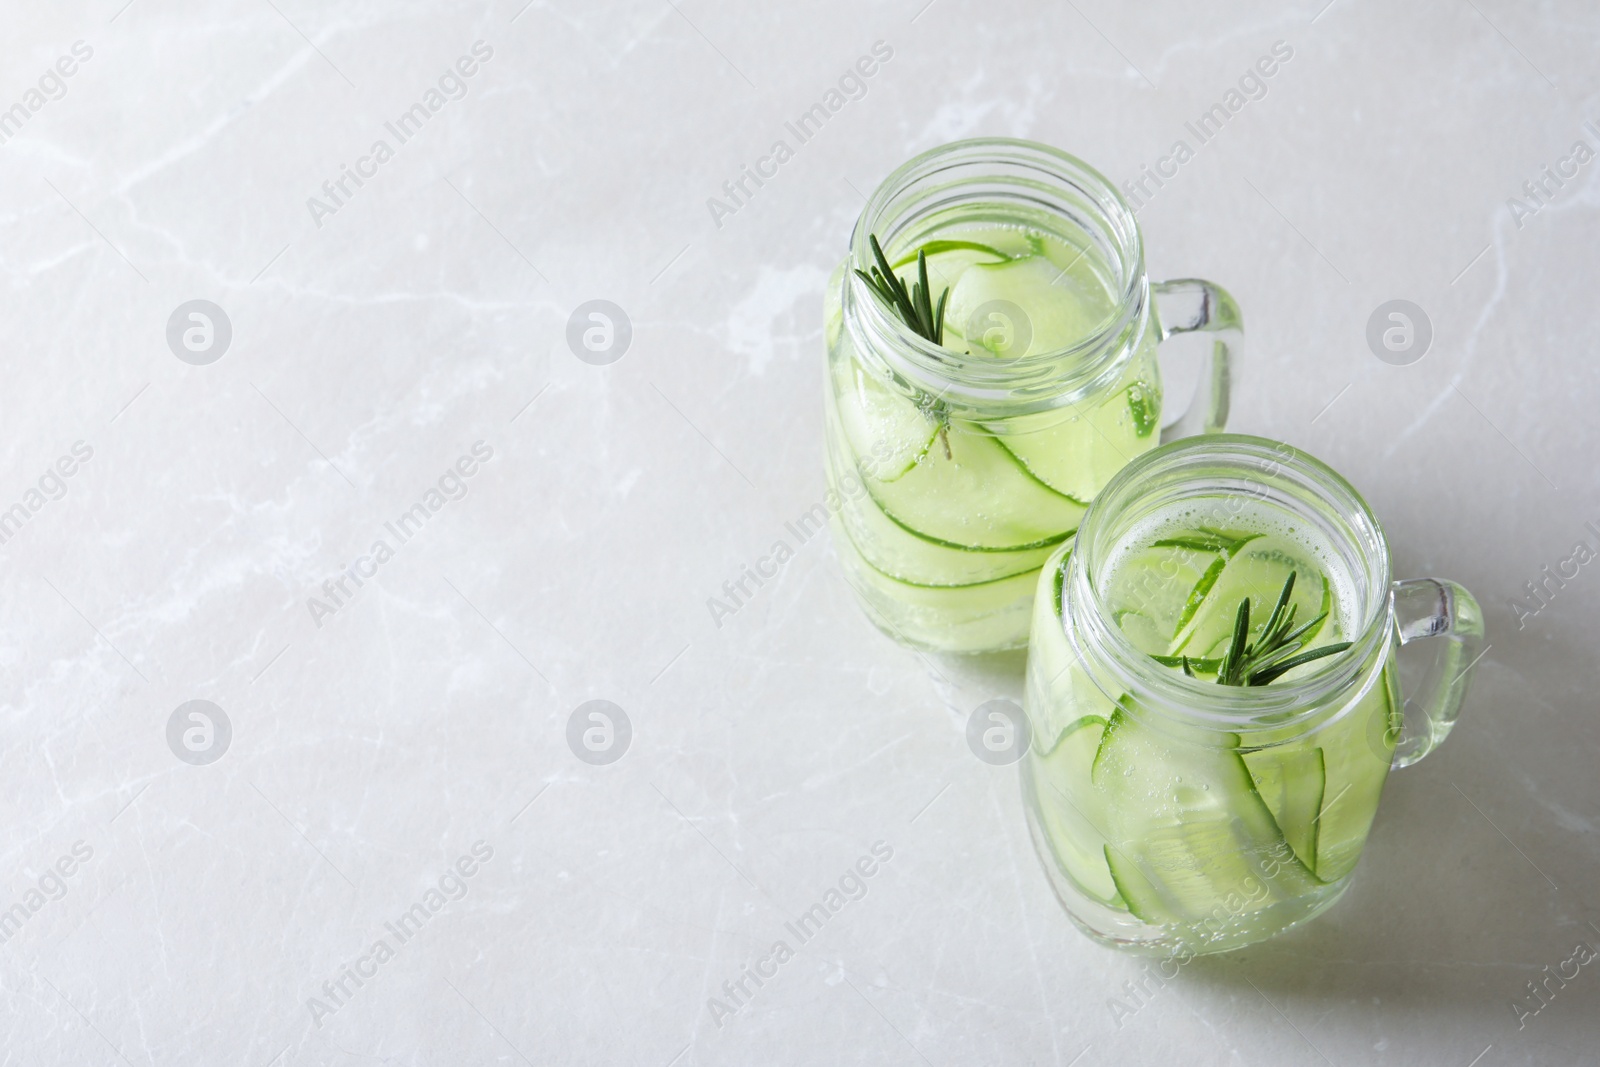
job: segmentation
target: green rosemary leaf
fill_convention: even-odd
[[[1265,685],[1291,670],[1297,667],[1316,660],[1343,652],[1352,646],[1352,642],[1339,642],[1302,653],[1265,670],[1252,673],[1249,680],[1249,685]]]
[[[1183,632],[1200,608],[1211,589],[1217,581],[1226,565],[1226,560],[1218,558],[1210,564],[1192,589],[1180,613],[1174,635]]]
[[[1339,642],[1308,651],[1303,649],[1309,634],[1329,616],[1327,610],[1301,626],[1292,629],[1298,606],[1289,604],[1297,574],[1291,571],[1256,642],[1249,642],[1251,600],[1246,596],[1238,606],[1231,641],[1217,664],[1217,684],[1240,686],[1260,686],[1269,684],[1295,668],[1345,651],[1351,647],[1351,642]],[[1156,656],[1157,661],[1169,666],[1181,666],[1187,676],[1194,677],[1194,668],[1205,661],[1191,661],[1186,657]]]
[[[1223,668],[1219,673],[1218,682],[1222,684],[1241,684],[1234,678],[1241,673],[1241,668],[1250,651],[1246,643],[1249,631],[1250,599],[1246,597],[1240,604],[1236,614],[1234,632]]]
[[[1164,666],[1173,667],[1181,667],[1186,661],[1193,670],[1202,673],[1213,673],[1219,669],[1221,662],[1220,658],[1211,658],[1182,655],[1151,655],[1152,659]]]
[[[919,249],[917,262],[918,268],[918,280],[917,285],[919,296],[918,308],[923,326],[923,335],[931,340],[934,334],[933,309],[931,303],[931,287],[927,267],[927,260],[925,251]]]
[[[1307,623],[1290,634],[1284,639],[1284,643],[1296,641],[1317,627],[1327,616],[1328,612],[1323,612]]]
[[[904,281],[895,274],[875,234],[869,234],[869,241],[876,263],[868,274],[857,267],[854,271],[890,309],[896,313],[912,331],[936,344],[942,344],[944,310],[950,291],[947,286],[934,307],[927,267],[927,250],[932,247],[936,252],[940,250],[940,242],[933,242],[917,252],[917,275],[908,291]]]
[[[1288,604],[1296,578],[1296,572],[1291,571],[1275,606],[1263,630],[1263,643],[1271,641]]]

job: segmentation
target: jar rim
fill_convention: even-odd
[[[1106,372],[1105,360],[1125,350],[1124,335],[1143,329],[1149,298],[1141,236],[1133,209],[1111,181],[1085,161],[1056,148],[1019,138],[987,137],[950,142],[917,155],[894,170],[876,188],[859,215],[851,235],[849,267],[867,269],[875,262],[868,239],[875,234],[885,246],[915,217],[915,210],[929,192],[943,196],[941,207],[954,202],[960,184],[983,185],[979,197],[998,198],[995,188],[1032,191],[1031,202],[1072,217],[1063,205],[1069,202],[1093,219],[1093,227],[1082,227],[1091,238],[1104,238],[1118,273],[1117,306],[1096,329],[1068,346],[1001,360],[969,358],[918,335],[878,300],[853,269],[844,272],[842,303],[866,334],[864,348],[874,352],[904,378],[980,405],[1008,399],[1018,393],[1045,392],[1057,396],[1094,385]],[[1054,194],[1062,201],[1053,205],[1040,198]]]
[[[1070,643],[1088,642],[1095,659],[1115,673],[1117,682],[1139,690],[1140,705],[1166,718],[1231,730],[1272,717],[1272,727],[1289,727],[1327,708],[1331,700],[1360,681],[1391,632],[1391,563],[1387,539],[1368,505],[1350,483],[1322,461],[1281,441],[1241,434],[1205,434],[1170,443],[1134,459],[1113,476],[1084,515],[1068,562],[1062,624]],[[1352,645],[1345,653],[1329,657],[1302,678],[1260,687],[1221,686],[1192,679],[1156,663],[1110,622],[1105,601],[1095,579],[1107,546],[1102,541],[1121,532],[1112,520],[1147,495],[1150,483],[1165,475],[1175,480],[1160,487],[1163,494],[1182,484],[1186,466],[1200,472],[1194,483],[1227,467],[1248,481],[1252,469],[1263,486],[1273,477],[1279,504],[1284,496],[1305,498],[1327,506],[1340,525],[1337,531],[1364,566],[1356,576],[1362,616],[1353,626]],[[1066,611],[1066,598],[1088,607],[1086,611]]]

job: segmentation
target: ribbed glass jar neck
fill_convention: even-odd
[[[878,299],[852,269],[845,271],[840,297],[844,323],[858,354],[910,393],[939,398],[953,416],[978,420],[1038,412],[1071,405],[1113,384],[1147,328],[1149,294],[1139,233],[1131,208],[1106,178],[1078,159],[1049,147],[1021,140],[993,138],[954,142],[915,157],[886,178],[868,201],[853,231],[849,267],[869,271],[876,262],[868,239],[875,234],[891,261],[930,242],[986,224],[1058,229],[1090,243],[1084,251],[1103,263],[1117,294],[1115,307],[1100,326],[1070,347],[1005,359],[954,352],[920,337]],[[914,268],[900,268],[902,278]]]
[[[1136,696],[1139,708],[1177,725],[1230,730],[1267,724],[1275,728],[1315,727],[1321,713],[1342,703],[1340,696],[1361,683],[1392,634],[1389,549],[1381,529],[1362,498],[1343,478],[1316,459],[1281,442],[1246,435],[1222,434],[1188,438],[1138,457],[1119,472],[1096,498],[1081,524],[1063,583],[1063,616],[1067,638],[1099,684],[1114,699],[1127,692]],[[1134,646],[1111,619],[1102,594],[1102,572],[1114,547],[1140,522],[1179,502],[1192,503],[1204,522],[1214,518],[1219,526],[1251,504],[1264,503],[1319,531],[1352,581],[1353,603],[1349,621],[1352,648],[1300,680],[1256,687],[1224,686],[1189,678],[1160,664]]]

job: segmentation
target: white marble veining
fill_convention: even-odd
[[[1524,189],[1600,136],[1600,17],[1585,3],[1328,4],[1024,3],[386,2],[98,0],[7,8],[0,51],[0,269],[5,287],[0,512],[14,515],[0,549],[0,1064],[962,1064],[1590,1064],[1600,1059],[1600,965],[1570,964],[1579,941],[1600,947],[1599,565],[1583,565],[1540,607],[1523,587],[1600,537],[1595,309],[1600,161],[1582,161],[1542,207]],[[972,707],[1018,690],[1020,664],[925,660],[878,636],[853,604],[822,534],[717,626],[706,606],[821,496],[821,292],[866,192],[910,154],[979,133],[1045,140],[1129,181],[1187,137],[1194,152],[1140,210],[1152,277],[1211,277],[1238,297],[1249,334],[1232,426],[1305,446],[1349,476],[1387,525],[1399,574],[1455,577],[1483,600],[1491,642],[1455,735],[1428,761],[1393,777],[1354,888],[1329,915],[1277,942],[1188,965],[1167,982],[1078,935],[1053,900],[1026,839],[1014,771],[974,760],[962,737]],[[1367,317],[1395,297],[1426,309],[1435,339],[1421,362],[1391,367],[1367,350]],[[581,362],[566,343],[572,311],[599,298],[625,310],[633,337],[615,363]],[[585,763],[568,746],[568,718],[591,699],[622,707],[633,732],[620,761]],[[169,748],[168,719],[192,699],[220,706],[232,731],[222,758],[196,765]],[[1185,131],[1279,41],[1293,57],[1204,145]],[[191,300],[213,301],[232,325],[227,351],[174,355],[167,321]],[[881,43],[874,71],[803,144],[786,129]],[[731,213],[707,206],[783,138],[792,151]],[[803,945],[785,925],[842,885],[847,902]],[[1526,983],[1578,967],[1537,1014]]]

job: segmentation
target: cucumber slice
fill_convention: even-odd
[[[972,551],[935,542],[909,531],[884,514],[870,494],[859,490],[853,493],[841,491],[838,518],[857,549],[872,567],[901,582],[930,586],[962,586],[1035,572],[1055,548],[1049,545],[1010,551]],[[850,469],[846,446],[837,442],[838,429],[829,427],[835,444],[827,450],[833,487],[847,486]]]
[[[1099,796],[1091,786],[1090,770],[1108,720],[1092,715],[1080,718],[1064,729],[1049,750],[1039,754],[1033,772],[1040,815],[1047,841],[1062,873],[1090,898],[1111,907],[1126,907],[1104,858],[1103,830],[1095,823],[1101,819]]]
[[[1119,891],[1135,916],[1156,925],[1193,924],[1217,915],[1238,914],[1310,892],[1320,884],[1291,849],[1259,793],[1237,748],[1209,733],[1184,743],[1148,728],[1127,712],[1127,696],[1109,719],[1092,766],[1092,780],[1104,795],[1109,866]]]
[[[1087,285],[1072,270],[1065,271],[1043,256],[1028,255],[998,263],[976,263],[963,271],[951,290],[945,318],[946,346],[959,350],[962,344],[1006,359],[1069,347],[1091,334],[1104,321],[1113,308],[1103,285],[1091,277]],[[1010,322],[1004,314],[991,314],[996,306],[1021,310],[1026,322]]]
[[[1325,729],[1320,739],[1326,760],[1326,783],[1319,820],[1316,867],[1317,876],[1325,882],[1337,881],[1353,871],[1363,849],[1390,767],[1394,738],[1398,729],[1398,687],[1392,660],[1355,709]]]
[[[1112,612],[1112,622],[1134,646],[1142,651],[1151,648],[1165,648],[1169,642],[1156,620],[1140,611],[1132,609],[1123,609]]]
[[[1103,694],[1085,675],[1065,636],[1061,615],[1061,594],[1065,563],[1072,549],[1069,543],[1060,547],[1041,570],[1035,595],[1028,648],[1025,695],[1025,705],[1037,739],[1042,744],[1047,738],[1060,738],[1077,723],[1090,716],[1102,718],[1111,711]]]
[[[1251,775],[1256,790],[1272,814],[1284,838],[1295,854],[1308,869],[1315,870],[1317,863],[1317,839],[1326,783],[1325,759],[1322,748],[1290,745],[1263,749],[1243,754],[1242,758]]]
[[[1036,578],[1034,569],[996,580],[957,586],[938,586],[903,582],[871,566],[846,531],[833,539],[845,574],[880,626],[898,640],[950,652],[989,651],[1011,647],[1017,643],[1016,634],[1026,632],[1027,615]],[[892,627],[883,620],[902,620]]]
[[[1137,381],[1128,387],[1126,394],[1136,436],[1141,437],[1149,437],[1159,424],[1160,416],[1161,398],[1159,390],[1148,383]]]
[[[863,495],[845,502],[838,515],[856,547],[874,568],[901,582],[930,587],[958,587],[1003,579],[1018,575],[1035,573],[1055,547],[1050,544],[1008,552],[992,551],[976,552],[931,542],[907,531],[884,514],[870,497]]]
[[[1117,571],[1123,578],[1107,587],[1106,597],[1111,616],[1128,639],[1143,652],[1160,657],[1173,646],[1175,633],[1191,616],[1223,565],[1222,546],[1203,540],[1177,542],[1168,539],[1137,550],[1118,564]]]
[[[1066,583],[1067,560],[1072,554],[1072,544],[1068,542],[1057,549],[1038,574],[1038,589],[1034,589],[1034,611],[1027,650],[1027,675],[1031,687],[1036,679],[1041,686],[1051,686],[1036,695],[1030,691],[1029,712],[1042,712],[1046,722],[1055,712],[1075,718],[1068,692],[1054,688],[1072,660],[1065,633],[1061,629],[1061,606],[1062,584]]]
[[[1229,559],[1246,544],[1263,535],[1251,533],[1231,534],[1208,527],[1197,527],[1194,531],[1180,536],[1165,538],[1152,542],[1152,547],[1182,547],[1192,551],[1218,553]]]
[[[1055,614],[1058,620],[1062,617],[1064,609],[1064,582],[1068,555],[1070,555],[1070,546],[1068,546],[1054,570],[1052,581],[1052,602]]]
[[[842,356],[830,359],[834,395],[837,399],[838,417],[853,454],[864,465],[871,465],[881,480],[893,481],[912,470],[928,453],[937,437],[939,427],[911,399],[864,369],[852,358]]]
[[[1278,547],[1278,539],[1270,534],[1251,539],[1229,559],[1186,624],[1180,628],[1169,654],[1186,654],[1196,658],[1217,657],[1229,645],[1239,602],[1248,596],[1253,601],[1251,639],[1258,637],[1290,572],[1305,567]],[[1325,576],[1319,586],[1307,580],[1298,581],[1289,602],[1297,608],[1297,621],[1308,622],[1331,605],[1331,591]],[[1308,649],[1319,635],[1330,632],[1332,619],[1328,619],[1305,636]]]
[[[1116,271],[1110,268],[1103,255],[1092,241],[1086,240],[1081,244],[1072,239],[1056,233],[1034,232],[1025,235],[1026,252],[1045,258],[1059,271],[1066,271],[1085,285],[1092,285],[1104,290],[1117,288]]]
[[[1091,501],[1108,480],[1132,459],[1155,446],[1155,438],[1138,436],[1121,392],[1112,400],[1080,412],[1052,426],[1030,433],[996,438],[1030,474],[1060,494],[1085,502]]]
[[[961,240],[935,240],[919,247],[927,254],[931,289],[930,300],[936,302],[943,290],[954,285],[965,271],[976,265],[1003,262],[1011,257],[1007,253],[988,244]],[[914,248],[900,257],[891,264],[896,273],[907,267],[913,267],[918,259]]]
[[[1139,871],[1137,865],[1122,852],[1107,845],[1103,847],[1103,856],[1118,894],[1131,914],[1147,922],[1161,922],[1156,917],[1168,912],[1167,903],[1161,891]]]
[[[952,426],[944,436],[951,451],[947,457],[942,443],[935,443],[913,467],[889,481],[867,475],[864,481],[870,494],[887,517],[908,531],[936,543],[956,548],[1010,551],[1056,545],[1075,531],[1086,506],[1054,491],[1024,470],[992,437]]]

